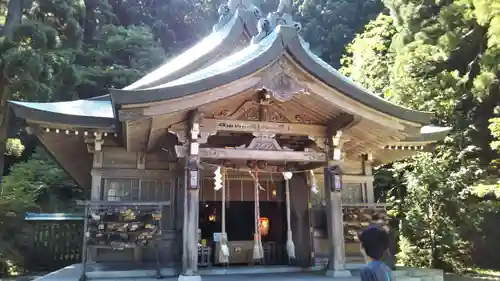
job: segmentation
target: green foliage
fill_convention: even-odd
[[[154,36],[150,28],[146,26],[131,26],[127,27],[111,25],[106,25],[97,30],[93,39],[94,44],[90,44],[83,50],[77,53],[75,63],[73,66],[74,71],[78,77],[78,95],[81,97],[91,97],[106,94],[110,88],[122,88],[130,84],[142,76],[156,66],[165,59],[165,53],[158,42],[154,40]]]
[[[15,269],[23,264],[23,251],[29,247],[27,238],[29,234],[29,229],[26,229],[24,223],[24,213],[34,206],[30,202],[26,202],[21,199],[14,198],[2,195],[0,198],[0,224],[2,227],[0,233],[0,276],[4,276],[13,275]]]
[[[10,138],[7,140],[6,155],[10,155],[18,157],[20,157],[23,152],[24,152],[24,146],[19,138]]]
[[[217,12],[218,5],[226,1],[220,1],[206,0],[193,2],[168,0],[161,1],[121,0],[108,0],[119,23],[124,26],[137,25],[144,25],[150,27],[156,39],[167,53],[173,54],[193,44],[203,36],[209,32],[216,21],[218,17]]]
[[[472,187],[471,186],[471,191],[478,196],[483,197],[489,195],[493,195],[498,198],[500,198],[500,173],[499,175],[500,167],[500,159],[494,159],[492,162],[491,169],[496,172],[489,177],[483,180],[478,184]],[[489,120],[491,121],[489,128],[494,139],[491,143],[491,148],[497,151],[500,151],[500,118],[493,118]]]
[[[345,67],[340,70],[343,73],[364,86],[368,90],[381,95],[388,95],[387,90],[389,86],[389,79],[380,79],[380,77],[386,77],[389,70],[394,63],[394,56],[390,49],[391,41],[396,32],[393,26],[392,18],[386,15],[382,14],[366,25],[363,33],[357,35],[353,41],[346,48],[346,53],[341,62]]]
[[[499,113],[495,110],[500,103],[498,28],[496,24],[500,1],[454,0],[450,1],[384,0],[390,14],[382,14],[368,25],[363,33],[357,36],[347,49],[342,71],[370,90],[406,107],[435,113],[434,123],[452,127],[452,132],[442,144],[437,146],[434,155],[421,155],[378,171],[378,189],[394,206],[390,213],[402,222],[399,259],[408,265],[421,266],[432,266],[453,270],[461,270],[465,265],[474,266],[467,257],[477,248],[478,242],[464,233],[483,233],[475,222],[489,212],[495,212],[493,207],[487,211],[479,207],[483,201],[487,201],[498,178],[497,147],[496,136]],[[393,177],[386,176],[393,172]]]
[[[361,31],[366,23],[373,19],[379,14],[383,7],[381,1],[377,0],[337,0],[333,1],[313,0],[303,0],[295,2],[297,13],[295,19],[302,23],[304,39],[311,44],[312,50],[327,62],[338,69],[344,46],[348,44],[357,32]]]
[[[490,119],[491,124],[490,124],[489,128],[494,138],[494,139],[491,143],[492,148],[496,150],[500,150],[500,118],[494,118]]]
[[[459,172],[455,172],[449,167],[447,162],[428,154],[421,154],[406,162],[394,166],[395,170],[403,172],[407,194],[402,206],[403,226],[400,233],[403,237],[401,241],[401,252],[399,256],[400,261],[408,266],[442,268],[450,270],[458,270],[465,267],[463,262],[467,260],[469,245],[460,235],[460,226],[468,223],[469,214],[466,203],[467,195],[462,192],[466,186],[467,179]]]
[[[3,179],[2,188],[2,196],[9,198],[36,205],[40,212],[64,212],[69,211],[75,208],[73,199],[84,199],[83,190],[69,177],[67,173],[60,168],[57,163],[50,159],[43,149],[39,148],[31,157],[28,161],[19,163],[15,165],[11,168],[11,173]]]

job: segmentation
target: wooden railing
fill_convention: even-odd
[[[42,214],[33,215],[27,214],[26,219],[27,227],[31,228],[30,244],[24,254],[25,260],[25,269],[29,271],[52,271],[72,264],[79,263],[81,259],[83,232],[83,218],[79,217],[61,216],[57,214],[48,214],[45,216]]]
[[[386,209],[392,205],[389,203],[345,203],[341,205],[345,208],[357,208],[376,209]]]
[[[387,227],[389,219],[387,215],[387,210],[390,204],[380,203],[351,203],[351,204],[342,204],[343,212],[344,235],[345,243],[345,251],[347,262],[364,262],[364,259],[361,253],[358,238],[359,233],[371,225],[376,225],[384,227]],[[318,235],[315,239],[315,254],[319,257],[328,257],[328,240],[326,228],[326,207],[322,206],[317,206],[313,209],[315,220],[315,228],[319,229]]]

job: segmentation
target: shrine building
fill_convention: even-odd
[[[268,266],[273,265],[307,268],[317,265],[320,260],[329,260],[325,265],[332,276],[347,276],[346,264],[362,262],[357,241],[357,232],[370,224],[387,224],[386,204],[375,202],[372,167],[389,163],[433,148],[433,143],[443,139],[450,129],[429,125],[433,114],[403,108],[367,91],[341,74],[313,53],[300,34],[300,24],[291,18],[291,3],[282,0],[277,11],[265,16],[248,0],[231,1],[219,8],[220,19],[209,36],[124,89],[110,89],[110,94],[92,99],[47,103],[11,101],[10,106],[14,117],[37,136],[46,149],[79,185],[90,190],[87,217],[101,220],[122,204],[133,214],[135,203],[161,206],[158,229],[140,237],[133,236],[140,229],[156,229],[151,223],[138,222],[132,229],[124,223],[113,230],[108,223],[86,224],[84,261],[90,265],[122,262],[133,264],[155,263],[162,268],[171,268],[183,278],[198,277],[204,267]],[[159,235],[152,250],[133,246],[154,236],[153,232]],[[114,220],[126,222],[122,211]],[[101,207],[112,201],[104,212]],[[132,220],[139,220],[139,210]]]

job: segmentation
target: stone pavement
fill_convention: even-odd
[[[240,275],[218,275],[202,276],[202,281],[275,281],[273,280],[280,281],[331,281],[333,278],[317,273],[307,272],[309,273],[286,273],[264,274]],[[68,271],[67,274],[60,274],[49,275],[33,280],[36,281],[78,281],[78,276],[74,274],[74,271]],[[161,279],[151,278],[121,278],[117,279],[113,278],[99,279],[87,279],[90,281],[161,281],[159,280],[168,281],[177,281],[178,277],[166,277]],[[343,278],[335,278],[335,281],[360,281],[359,277],[353,276],[355,277]]]
[[[227,276],[224,273],[216,270],[208,271],[202,274],[202,281],[307,281],[360,281],[357,268],[348,269],[355,275],[351,277],[336,277],[336,278],[325,276],[325,271],[323,270],[305,272],[303,271],[288,272],[278,270],[297,270],[297,268],[289,267],[267,267],[266,270],[274,270],[274,273],[262,272],[262,268],[250,268],[253,270],[248,270],[248,268],[232,268]],[[106,276],[101,273],[88,279],[90,281],[157,281],[161,280],[168,281],[178,281],[178,277],[167,277],[160,279],[155,278],[155,271],[150,270],[142,272],[135,270],[128,271],[112,272]],[[443,281],[443,272],[439,270],[427,269],[405,268],[401,267],[394,271],[394,275],[397,281]],[[36,279],[33,281],[78,281],[81,273],[81,264],[75,264]],[[171,270],[162,274],[171,276],[175,273]],[[149,277],[139,277],[140,276],[151,276]]]
[[[325,276],[320,274],[312,273],[288,273],[284,274],[269,274],[247,275],[226,275],[206,276],[202,276],[202,281],[332,281],[333,278]],[[160,279],[152,278],[141,278],[137,279],[131,278],[123,279],[125,278],[115,279],[89,279],[92,281],[157,281],[161,280],[168,281],[178,281],[177,277],[171,277],[167,278]],[[361,279],[358,277],[351,277],[347,278],[335,278],[335,281],[358,281]]]
[[[278,266],[276,267],[270,266],[268,267],[245,267],[226,269],[219,268],[205,269],[201,269],[202,280],[211,281],[227,281],[236,280],[240,281],[251,280],[276,280],[280,279],[285,281],[304,280],[323,280],[332,279],[319,272],[324,272],[321,267],[314,267],[305,272],[301,268],[285,266]],[[139,281],[162,280],[173,281],[178,279],[178,277],[166,277],[162,279],[156,279],[156,272],[152,270],[109,271],[102,271],[94,269],[87,271],[88,280],[105,281],[125,280],[126,281]],[[36,279],[33,281],[78,281],[80,275],[82,270],[81,264],[75,264]],[[176,272],[172,269],[162,269],[163,276],[175,276]],[[349,281],[356,281],[360,278],[348,278]],[[343,279],[336,278],[338,281]]]

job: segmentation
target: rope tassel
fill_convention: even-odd
[[[221,232],[220,243],[219,262],[223,264],[225,264],[229,263],[229,248],[227,244],[228,242],[226,230],[226,186],[225,182],[226,176],[225,169],[223,169],[222,177],[222,183],[221,187],[222,191],[222,222],[221,220],[222,227]]]
[[[261,239],[260,224],[260,216],[259,193],[260,185],[258,182],[257,173],[255,176],[249,171],[250,175],[253,177],[254,181],[254,198],[255,202],[254,206],[255,216],[255,232],[254,236],[253,259],[255,260],[261,260],[263,257],[263,248]]]
[[[286,188],[286,204],[287,226],[287,237],[286,248],[289,259],[295,259],[295,248],[294,243],[292,238],[291,221],[290,199],[289,181],[292,177],[294,175],[290,172],[284,172],[283,175],[285,180]]]

